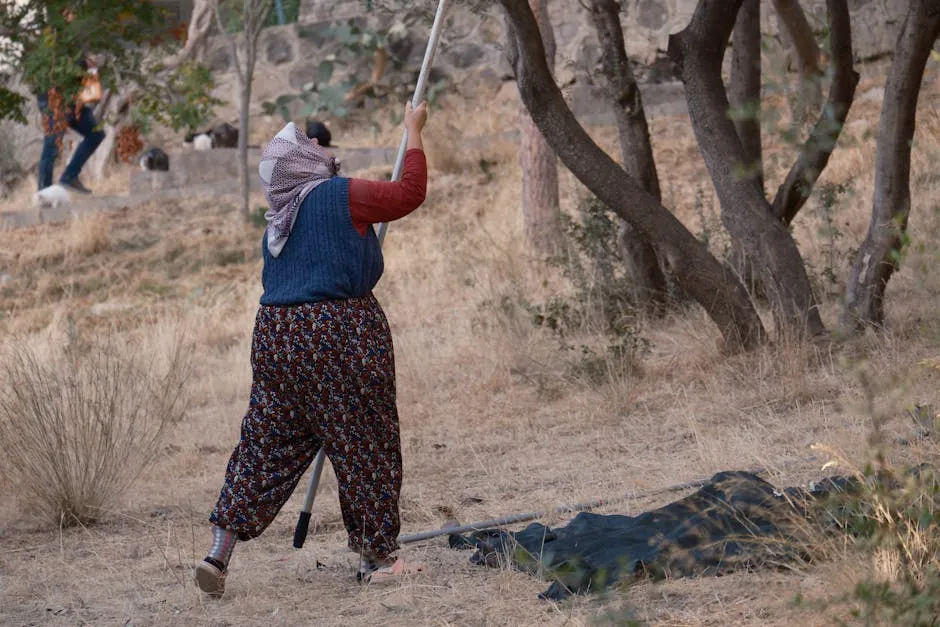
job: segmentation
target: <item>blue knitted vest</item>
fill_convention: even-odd
[[[374,288],[381,276],[384,268],[382,252],[374,230],[370,227],[362,237],[354,227],[350,213],[348,179],[336,177],[312,190],[303,201],[286,244],[277,259],[270,254],[267,244],[267,234],[263,235],[262,248],[264,262],[262,274],[263,294],[260,301],[262,305],[288,305],[365,296]]]

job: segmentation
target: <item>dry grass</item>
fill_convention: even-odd
[[[85,524],[100,519],[103,508],[112,505],[147,467],[157,453],[165,431],[181,419],[184,408],[190,350],[182,336],[176,335],[169,346],[170,352],[162,355],[155,345],[128,344],[110,335],[89,345],[72,337],[60,338],[58,350],[47,345],[32,346],[20,338],[9,338],[0,351],[3,367],[0,376],[3,392],[0,396],[0,437],[8,449],[4,465],[9,479],[35,510],[59,525]]]
[[[404,532],[436,528],[452,515],[465,522],[607,496],[643,493],[726,470],[766,467],[771,482],[791,485],[819,478],[825,458],[810,447],[824,442],[858,465],[871,456],[872,411],[864,392],[873,391],[890,461],[899,465],[923,459],[926,453],[904,411],[912,402],[939,404],[940,372],[920,364],[940,355],[936,237],[940,231],[939,184],[931,169],[940,132],[940,87],[930,78],[925,85],[914,155],[912,245],[888,292],[889,330],[826,348],[783,342],[749,355],[723,356],[714,327],[697,309],[637,323],[650,348],[637,370],[590,386],[570,375],[570,356],[518,309],[500,304],[523,296],[535,303],[569,289],[562,277],[523,249],[516,155],[507,143],[472,144],[435,163],[426,206],[392,226],[386,245],[386,274],[377,290],[394,330],[405,465],[402,511]],[[326,471],[308,544],[300,553],[287,548],[302,495],[297,493],[262,539],[239,546],[223,602],[209,603],[190,584],[192,568],[209,543],[206,515],[215,498],[248,396],[250,333],[259,293],[259,230],[235,223],[224,200],[155,203],[100,217],[98,225],[44,225],[4,234],[0,270],[13,278],[0,287],[0,328],[28,336],[33,348],[50,347],[69,324],[92,339],[111,328],[125,335],[171,337],[179,327],[193,329],[194,365],[187,416],[168,433],[153,467],[94,527],[55,531],[34,516],[25,491],[7,482],[0,518],[0,623],[268,624],[294,622],[323,625],[369,624],[583,625],[635,616],[661,625],[827,624],[849,606],[827,610],[790,606],[795,595],[820,599],[849,588],[864,571],[848,547],[823,565],[787,572],[742,573],[724,578],[641,583],[622,592],[557,605],[535,599],[543,584],[517,572],[476,568],[438,540],[406,550],[431,565],[430,573],[387,589],[361,589],[350,579],[355,556],[345,551],[334,476]],[[813,200],[794,226],[800,245],[820,286],[826,262],[838,259],[837,279],[844,282],[848,251],[859,243],[870,215],[873,139],[861,133],[835,154],[822,180],[854,186],[833,208],[841,235],[834,248],[818,232],[823,220]],[[653,137],[666,203],[695,232],[712,229],[717,253],[722,245],[716,205],[686,119],[653,120]],[[432,119],[428,140],[453,148],[478,133],[507,131],[519,104],[504,94],[483,111],[466,102],[449,102]],[[850,129],[877,125],[877,103],[860,101],[850,117]],[[632,514],[666,503],[677,494],[627,499],[615,511]],[[566,173],[562,175],[563,207],[571,212],[584,190]],[[839,285],[822,290],[824,318],[835,321]],[[597,141],[613,150],[613,129],[592,128]],[[767,154],[793,154],[768,137]],[[865,69],[860,94],[879,80]],[[373,141],[397,146],[397,131]],[[770,173],[768,189],[782,176],[782,167]],[[486,173],[479,166],[481,157],[494,164]]]

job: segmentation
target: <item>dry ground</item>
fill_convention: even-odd
[[[606,496],[637,495],[607,511],[636,513],[665,503],[682,493],[643,495],[723,470],[767,467],[769,480],[786,486],[821,477],[828,457],[810,447],[823,442],[859,465],[869,460],[873,416],[888,422],[888,458],[900,462],[923,459],[930,452],[892,439],[912,434],[903,409],[914,402],[939,404],[938,373],[921,362],[940,356],[940,263],[935,242],[940,233],[940,178],[936,173],[940,127],[940,83],[932,61],[920,107],[913,168],[914,191],[910,254],[888,291],[888,331],[838,345],[815,347],[786,343],[745,356],[722,356],[715,329],[698,309],[640,323],[639,332],[650,344],[634,372],[593,384],[571,373],[573,359],[550,335],[533,327],[519,308],[494,306],[523,293],[532,303],[564,287],[557,271],[522,252],[518,167],[511,143],[461,150],[461,137],[511,130],[516,109],[513,94],[501,93],[485,112],[456,100],[434,116],[427,132],[433,168],[428,200],[418,213],[392,226],[386,246],[386,273],[377,291],[392,324],[396,347],[405,468],[402,510],[404,533],[436,528],[452,515],[466,522]],[[169,432],[156,462],[92,526],[62,529],[42,518],[9,479],[0,484],[0,623],[15,625],[299,624],[506,625],[617,623],[631,617],[665,625],[756,625],[831,624],[845,606],[793,605],[794,598],[833,599],[872,568],[849,548],[831,551],[831,561],[799,569],[634,585],[624,590],[556,605],[536,598],[546,584],[521,573],[478,568],[440,539],[405,548],[408,556],[429,563],[429,572],[389,588],[360,588],[351,578],[356,557],[346,551],[332,473],[326,471],[307,546],[293,551],[290,539],[302,497],[300,489],[263,538],[238,546],[223,601],[202,599],[191,583],[193,566],[209,545],[206,517],[217,494],[228,454],[235,443],[249,388],[249,337],[259,292],[259,230],[233,220],[231,199],[202,198],[149,205],[0,234],[0,328],[38,347],[53,347],[75,334],[91,339],[117,333],[139,336],[152,352],[164,351],[180,333],[196,345],[186,418]],[[830,211],[833,232],[815,199],[797,220],[796,232],[822,296],[826,321],[833,324],[851,250],[863,236],[869,220],[878,101],[860,98],[824,182],[853,185]],[[708,233],[719,253],[722,245],[716,202],[685,118],[667,118],[651,123],[666,203],[697,233]],[[566,173],[563,178],[564,209],[573,212],[582,189]],[[611,128],[591,130],[609,150],[615,146]],[[882,81],[869,71],[858,91],[860,96]],[[793,155],[769,136],[768,155]],[[397,130],[384,137],[354,140],[397,142]],[[783,176],[780,167],[771,171],[769,189]],[[488,174],[480,168],[481,157],[495,164]]]

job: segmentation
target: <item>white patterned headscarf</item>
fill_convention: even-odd
[[[269,208],[264,216],[268,223],[266,232],[269,252],[275,257],[279,255],[288,238],[303,200],[315,188],[338,174],[341,166],[340,161],[331,156],[314,140],[308,139],[305,133],[290,121],[263,150],[259,167],[259,171]]]

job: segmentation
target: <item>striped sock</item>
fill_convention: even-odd
[[[207,557],[212,559],[214,562],[221,563],[223,567],[227,567],[238,538],[236,533],[213,525],[212,531],[213,533],[213,543]]]

